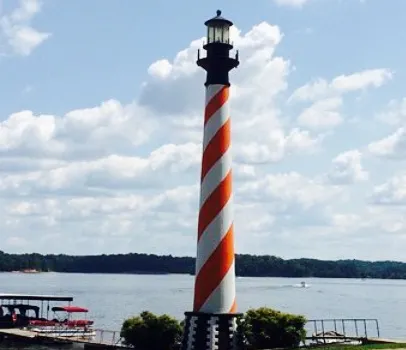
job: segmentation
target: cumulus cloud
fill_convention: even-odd
[[[382,184],[375,187],[371,198],[373,203],[381,205],[406,205],[406,174],[400,174],[391,178],[386,182]]]
[[[367,180],[369,175],[367,171],[363,167],[361,163],[362,153],[358,150],[350,150],[352,151],[343,152],[333,159],[331,169],[328,175],[329,180],[337,184],[347,184]]]
[[[377,141],[371,142],[368,146],[369,151],[374,155],[384,158],[400,159],[404,159],[406,156],[406,132],[405,128],[401,127],[393,133],[388,136],[381,139]]]
[[[392,99],[383,110],[377,113],[375,119],[387,126],[394,128],[391,133],[377,140],[372,141],[368,145],[368,149],[370,153],[382,159],[403,160],[406,156],[406,97],[399,100]]]
[[[51,34],[47,32],[43,32],[35,29],[30,24],[33,17],[41,11],[41,2],[38,0],[20,0],[17,7],[10,12],[0,17],[0,45],[5,47],[5,52],[0,52],[4,54],[15,54],[25,56],[29,55],[33,50],[51,36]]]
[[[302,153],[315,151],[322,141],[323,137],[321,135],[313,138],[308,131],[304,131],[296,128],[291,130],[287,135],[282,129],[269,130],[268,139],[262,142],[254,141],[243,143],[235,147],[236,151],[235,159],[244,163],[257,163],[257,164],[273,162],[277,162],[281,160],[291,153]]]
[[[376,88],[381,86],[393,77],[391,70],[384,68],[378,69],[371,69],[347,75],[341,75],[334,78],[329,82],[324,79],[319,78],[296,89],[289,98],[292,101],[312,101],[330,96],[338,96],[347,93],[364,89],[371,87],[375,87]]]
[[[7,156],[27,156],[39,158],[93,158],[98,156],[107,155],[113,152],[125,152],[134,147],[145,142],[152,132],[154,122],[149,118],[150,112],[134,104],[123,106],[117,100],[104,101],[100,106],[68,112],[65,116],[43,115],[36,115],[31,111],[26,110],[12,114],[0,124],[0,155]]]
[[[289,205],[289,203],[297,204],[301,207],[307,209],[319,204],[324,203],[341,192],[340,188],[323,184],[320,180],[308,178],[296,172],[267,175],[257,181],[247,182],[238,189],[237,194],[245,197],[247,201],[258,202],[264,201],[267,202],[271,198],[276,210],[284,210],[284,207]]]
[[[346,75],[341,75],[337,76],[330,81],[320,78],[314,80],[296,89],[288,99],[289,103],[302,102],[312,103],[297,118],[299,125],[305,126],[314,129],[322,129],[333,128],[341,124],[344,120],[340,110],[343,103],[343,96],[351,92],[359,91],[371,88],[378,88],[392,78],[393,74],[389,69],[383,68],[378,69],[372,69]]]
[[[309,107],[304,110],[298,117],[298,122],[299,124],[307,127],[316,129],[323,128],[328,128],[336,126],[342,123],[343,119],[339,111],[342,104],[342,100],[339,96],[334,98],[328,98],[320,100],[315,102]]]

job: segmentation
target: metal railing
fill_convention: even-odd
[[[306,339],[310,340],[321,341],[325,343],[329,340],[344,341],[352,341],[367,339],[372,336],[378,338],[380,337],[380,330],[378,320],[376,319],[359,318],[347,319],[341,318],[343,319],[316,319],[308,320],[306,326],[306,330],[311,332],[311,336],[307,336]]]
[[[122,338],[120,337],[120,333],[119,331],[100,329],[96,329],[96,340],[101,344],[117,345],[121,345],[122,343]],[[105,340],[108,339],[110,340]]]

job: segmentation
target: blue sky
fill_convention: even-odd
[[[328,78],[339,74],[377,66],[392,67],[401,75],[401,67],[405,57],[404,49],[399,46],[395,54],[393,44],[401,40],[402,16],[406,7],[402,2],[389,6],[380,1],[322,0],[310,1],[299,10],[275,5],[271,0],[257,1],[255,6],[242,2],[224,1],[207,1],[197,4],[178,1],[164,2],[156,0],[145,3],[123,0],[119,4],[111,0],[83,1],[74,0],[67,2],[55,1],[43,1],[42,11],[32,19],[33,27],[53,34],[41,47],[28,57],[2,58],[1,69],[8,101],[15,101],[1,106],[2,115],[24,108],[49,113],[62,113],[74,108],[97,104],[101,101],[113,97],[127,102],[133,100],[139,89],[140,83],[147,78],[147,67],[158,58],[171,58],[191,41],[205,34],[203,21],[213,15],[218,7],[245,32],[254,24],[264,21],[279,25],[285,36],[282,45],[278,49],[278,54],[289,57],[299,70],[290,76],[290,84],[304,84],[310,79],[320,76]],[[36,92],[20,101],[14,97],[27,85],[37,85]],[[389,88],[381,90],[377,97],[383,102],[393,95],[394,91]],[[3,12],[16,6],[18,0],[3,0]],[[62,98],[50,98],[56,90]],[[401,85],[395,81],[391,85]],[[82,77],[78,85],[78,76]]]
[[[232,75],[233,150],[237,251],[291,257],[386,259],[402,260],[406,244],[406,175],[404,171],[406,102],[404,89],[406,52],[401,36],[406,28],[402,21],[406,3],[375,0],[255,0],[255,6],[242,1],[166,2],[154,0],[143,2],[129,0],[113,1],[0,0],[0,230],[4,242],[2,249],[12,252],[116,253],[133,251],[192,255],[195,251],[204,87],[204,73],[195,66],[196,52],[205,34],[204,21],[213,16],[218,8],[235,23],[234,41],[241,54],[241,65]]]

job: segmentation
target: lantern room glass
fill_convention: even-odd
[[[220,42],[221,44],[222,40],[222,36],[223,30],[222,30],[223,28],[219,26],[217,26],[213,29],[215,29],[215,42]]]
[[[210,43],[217,42],[229,44],[229,26],[227,25],[222,24],[218,24],[216,25],[208,26],[207,42]]]
[[[229,39],[229,31],[230,27],[228,25],[224,25],[226,26],[223,26],[223,43],[225,43],[229,44],[230,40]]]
[[[214,42],[215,32],[214,27],[210,26],[208,28],[208,39],[207,37],[208,41],[206,42],[210,43]]]

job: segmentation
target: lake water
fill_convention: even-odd
[[[406,339],[406,281],[338,279],[321,279],[311,278],[305,279],[283,278],[242,278],[237,278],[237,298],[240,312],[250,308],[264,306],[275,308],[282,311],[303,314],[309,319],[334,318],[378,318],[382,337],[401,339]],[[193,276],[187,275],[125,275],[103,274],[70,274],[52,273],[34,274],[0,273],[0,293],[45,294],[62,294],[74,297],[74,305],[90,308],[89,317],[95,321],[95,327],[115,330],[119,330],[124,319],[146,310],[161,314],[166,313],[183,320],[183,312],[191,310],[193,295]],[[309,288],[299,288],[301,280],[306,280]]]

